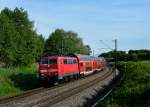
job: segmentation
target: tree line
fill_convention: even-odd
[[[142,50],[129,50],[128,52],[122,51],[117,51],[115,54],[115,51],[111,51],[104,53],[103,53],[98,56],[104,57],[108,60],[110,61],[114,61],[115,55],[117,55],[117,60],[120,61],[126,61],[124,60],[129,61],[141,61],[146,60],[144,61],[149,60],[150,60],[150,50],[146,50],[140,49]]]
[[[89,45],[85,45],[83,42],[82,38],[79,37],[78,34],[72,31],[66,31],[62,29],[56,29],[53,33],[49,34],[49,35],[48,39],[44,39],[43,35],[39,34],[38,34],[34,28],[34,22],[29,19],[27,11],[26,11],[22,8],[16,8],[12,10],[8,8],[4,8],[0,13],[0,66],[15,66],[28,65],[35,62],[40,56],[47,54],[66,54],[71,53],[88,54],[88,56],[91,52],[91,49]]]
[[[78,34],[74,32],[70,31],[65,31],[62,29],[56,29],[52,34],[51,33],[49,37],[46,41],[45,44],[44,53],[47,54],[61,54],[66,55],[70,53],[76,53],[85,54],[89,55],[91,53],[91,49],[89,45],[84,45],[83,40],[82,42],[82,38],[78,37]]]

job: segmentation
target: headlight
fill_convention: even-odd
[[[47,70],[40,70],[40,72],[47,72]]]

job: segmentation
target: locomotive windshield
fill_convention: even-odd
[[[57,60],[55,59],[49,59],[49,64],[57,64]]]
[[[57,64],[57,60],[55,59],[50,59],[45,58],[41,59],[40,65],[41,64],[45,64],[43,65],[51,64],[49,65],[53,64]]]
[[[47,58],[43,58],[42,60],[41,58],[40,64],[48,64],[48,59]]]

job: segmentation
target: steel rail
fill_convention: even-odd
[[[47,88],[41,87],[34,89],[23,92],[19,94],[13,96],[1,97],[0,98],[0,104],[5,103],[12,101],[17,100],[21,98],[22,98],[36,94],[40,93],[41,92],[50,90],[56,88],[61,87],[67,84],[68,83],[75,82],[83,79],[85,78],[78,78],[77,80],[73,80],[68,82],[62,83],[58,85],[55,85],[52,87]],[[89,75],[88,77],[92,76],[93,75]]]
[[[108,77],[113,74],[113,71],[109,71],[111,72],[108,72],[101,76],[101,78],[97,78],[91,81],[87,84],[87,83],[84,84],[79,86],[72,89],[67,90],[63,92],[58,95],[56,95],[52,97],[39,102],[37,104],[29,105],[27,106],[40,107],[38,106],[42,107],[46,107],[50,105],[53,105],[59,102],[72,96],[79,93],[80,92],[94,85],[99,82],[104,80]]]
[[[89,87],[94,85],[98,82],[103,80],[112,74],[114,72],[111,70],[106,70],[108,71],[99,78],[97,78],[91,81],[87,84],[87,82],[85,83],[81,86],[81,85],[74,88],[75,89],[70,89],[61,93],[57,95],[57,94],[54,96],[50,97],[47,99],[42,100],[34,104],[33,103],[29,105],[25,105],[28,107],[29,106],[34,106],[39,105],[46,106],[54,104],[58,102],[59,101],[61,101],[73,95],[78,93],[87,88],[89,88]],[[15,96],[5,97],[7,98],[0,99],[0,104],[4,104],[9,102],[14,101],[20,100],[20,98],[23,98],[34,95],[35,94],[41,93],[45,91],[49,91],[49,90],[64,86],[65,85],[68,83],[69,82],[66,83],[60,84],[53,87],[47,88],[45,88],[41,87],[36,89],[30,90]],[[85,78],[81,78],[79,79],[74,81],[70,81],[69,83],[71,83],[82,80],[82,79],[86,79]]]

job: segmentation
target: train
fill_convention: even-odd
[[[105,58],[101,57],[95,57],[87,55],[75,54],[74,55],[62,56],[57,55],[51,56],[45,56],[40,58],[39,65],[39,79],[42,83],[43,84],[47,83],[51,83],[51,84],[56,82],[67,81],[71,79],[76,79],[80,77],[86,76],[96,72],[102,71],[105,67],[107,62],[106,62]]]

